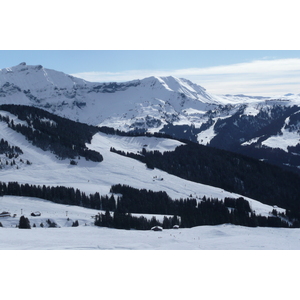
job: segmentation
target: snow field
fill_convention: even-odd
[[[113,250],[300,250],[299,229],[272,228],[255,228],[236,226],[228,224],[215,226],[202,226],[186,229],[174,229],[164,230],[160,232],[148,231],[123,230],[92,226],[67,227],[59,228],[36,228],[28,229],[6,228],[0,228],[1,240],[1,250]]]
[[[215,122],[213,125],[208,128],[208,129],[201,132],[197,135],[197,140],[199,144],[205,145],[209,144],[212,139],[216,136],[216,134],[214,130],[214,128]]]
[[[286,152],[288,152],[288,147],[291,146],[296,146],[300,141],[300,137],[298,132],[294,131],[290,132],[290,131],[284,128],[282,128],[281,132],[282,133],[276,136],[272,136],[264,141],[263,140],[262,145],[272,148],[279,148],[285,151]]]

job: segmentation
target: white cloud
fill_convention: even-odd
[[[252,95],[265,95],[284,94],[289,92],[294,93],[300,93],[300,58],[293,59],[259,60],[250,62],[228,65],[224,65],[205,68],[193,68],[173,70],[132,70],[117,72],[89,72],[73,74],[74,76],[82,78],[86,80],[95,82],[128,81],[136,79],[142,79],[151,76],[173,76],[186,78],[206,88],[208,92],[220,94],[236,94],[240,93]]]

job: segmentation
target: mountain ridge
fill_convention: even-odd
[[[27,66],[24,62],[17,66],[0,70],[0,104],[11,104],[32,105],[75,120],[94,125],[116,122],[114,127],[120,126],[119,118],[127,124],[120,129],[127,130],[134,127],[133,123],[138,122],[149,115],[155,120],[160,119],[166,122],[170,121],[173,115],[178,115],[186,102],[191,102],[202,109],[216,101],[212,96],[205,92],[205,89],[184,79],[178,79],[174,77],[152,77],[120,83],[113,82],[107,83],[93,83],[56,71],[44,68],[40,65],[34,66]],[[114,110],[109,108],[114,104]]]
[[[40,65],[32,66],[22,63],[17,66],[0,70],[0,104],[16,104],[33,106],[72,120],[96,126],[105,126],[127,132],[137,132],[164,133],[178,138],[191,140],[198,143],[249,155],[258,159],[265,160],[300,173],[300,156],[299,145],[300,115],[295,113],[300,105],[300,96],[289,93],[279,98],[240,95],[214,95],[207,92],[205,88],[186,79],[169,76],[159,77],[155,76],[124,82],[111,82],[105,83],[89,82],[82,79],[53,70],[47,69]],[[270,130],[274,125],[278,130]]]

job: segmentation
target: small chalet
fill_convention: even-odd
[[[0,213],[0,217],[10,217],[11,216],[9,212],[3,211],[4,212]]]
[[[36,216],[34,217],[38,216],[41,216],[41,213],[38,211],[34,212],[33,213],[32,211],[31,216]]]
[[[160,226],[155,226],[151,228],[151,230],[156,231],[161,231],[164,229]]]

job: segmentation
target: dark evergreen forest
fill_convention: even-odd
[[[287,209],[293,211],[295,217],[300,218],[300,178],[297,174],[284,170],[279,167],[242,155],[223,150],[197,144],[188,141],[185,145],[179,146],[173,151],[169,151],[162,153],[158,151],[148,151],[144,148],[139,154],[127,153],[111,148],[111,151],[123,155],[136,159],[146,164],[149,169],[157,168],[179,177],[192,181],[217,187],[252,198],[269,205],[276,205]]]
[[[24,135],[29,142],[45,151],[50,151],[56,155],[60,159],[75,159],[81,156],[89,160],[97,162],[101,162],[103,158],[101,154],[86,147],[84,143],[90,143],[92,137],[98,130],[96,127],[81,123],[72,121],[68,119],[60,117],[38,108],[20,105],[0,105],[0,109],[11,113],[17,116],[20,120],[25,121],[27,125],[16,124],[8,117],[0,116],[0,121],[5,121],[10,128]]]
[[[174,220],[180,219],[180,227],[188,228],[203,225],[217,225],[226,223],[254,227],[258,226],[265,227],[269,226],[274,227],[298,227],[300,222],[292,215],[278,214],[275,209],[272,214],[268,217],[257,215],[251,209],[248,201],[241,197],[237,199],[233,198],[225,198],[224,201],[214,198],[213,199],[204,197],[201,199],[190,198],[186,199],[177,199],[173,200],[164,192],[155,192],[143,189],[139,190],[126,185],[119,185],[111,186],[111,192],[123,195],[118,200],[116,212],[124,214],[133,213],[143,213],[147,212],[153,214],[160,214],[173,215],[172,220],[165,220],[163,224],[157,224],[165,228],[171,228],[174,224]]]
[[[19,147],[15,146],[8,145],[10,144],[2,138],[1,137],[0,144],[0,154],[8,154],[6,155],[11,157],[9,158],[18,157],[19,154],[23,154],[23,152]]]

